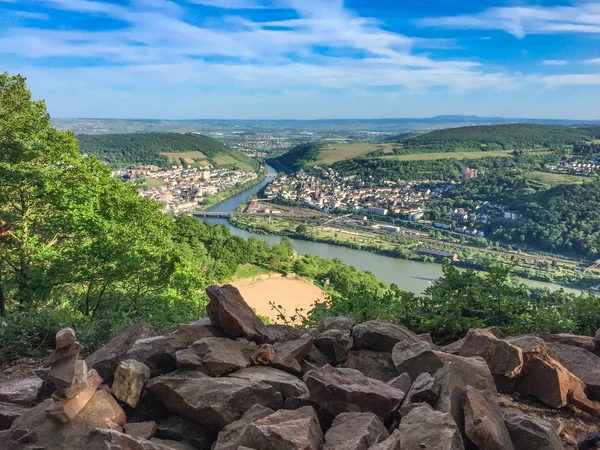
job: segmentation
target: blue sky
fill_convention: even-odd
[[[177,118],[356,118],[425,117],[443,114],[474,114],[490,116],[588,119],[600,119],[600,1],[441,0],[0,0],[0,70],[25,74],[35,97],[46,99],[50,113],[55,117]]]

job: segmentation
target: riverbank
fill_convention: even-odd
[[[332,245],[368,252],[397,259],[427,263],[437,263],[441,265],[442,260],[418,254],[414,251],[420,245],[418,240],[368,232],[329,227],[307,227],[306,231],[301,233],[297,232],[297,223],[290,217],[283,218],[258,216],[231,216],[230,223],[235,227],[257,234],[283,236],[300,240]],[[555,283],[568,288],[579,290],[586,290],[598,285],[598,280],[591,277],[585,277],[575,272],[573,268],[541,262],[532,262],[517,255],[500,255],[500,252],[488,252],[460,248],[447,244],[438,244],[436,248],[447,251],[456,252],[460,256],[459,261],[455,263],[458,267],[479,270],[486,270],[499,263],[512,264],[515,259],[520,263],[512,269],[515,274],[524,279],[540,282]]]
[[[285,323],[281,316],[289,318],[297,314],[306,315],[312,308],[316,301],[322,302],[327,298],[327,294],[314,284],[301,278],[285,277],[277,273],[267,273],[255,277],[237,280],[231,284],[239,289],[243,297],[259,316],[266,317],[273,323]]]
[[[198,211],[205,211],[216,206],[221,203],[226,201],[231,198],[241,194],[259,185],[265,181],[267,174],[267,170],[265,169],[260,171],[257,178],[237,186],[235,186],[224,189],[218,193],[213,195],[208,195],[204,197],[204,203],[196,209]]]

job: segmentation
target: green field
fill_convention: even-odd
[[[353,143],[347,144],[342,143],[338,144],[327,144],[323,145],[315,162],[316,165],[320,165],[325,164],[329,165],[341,161],[353,158],[367,154],[377,150],[382,150],[387,153],[392,153],[392,149],[399,146],[393,143],[389,144],[373,143]]]
[[[550,188],[556,186],[564,184],[580,184],[588,180],[588,178],[579,176],[571,175],[550,173],[544,172],[535,171],[527,174],[524,177],[530,180],[534,181]]]
[[[166,186],[168,184],[163,180],[159,179],[150,177],[146,177],[144,181],[146,185],[150,188]]]
[[[390,155],[381,157],[381,159],[386,159],[402,161],[436,160],[443,159],[476,159],[490,157],[508,157],[512,155],[513,151],[511,150],[496,150],[498,151],[460,152],[450,152],[428,153],[420,153],[401,155]]]
[[[207,158],[205,154],[200,151],[192,151],[188,152],[164,152],[160,154],[167,157],[172,164],[179,165],[182,161],[188,164],[192,164],[198,161],[204,160]]]

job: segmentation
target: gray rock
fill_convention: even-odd
[[[201,339],[193,343],[191,347],[181,350],[176,353],[177,365],[179,369],[195,369],[207,375],[215,377],[224,375],[246,367],[250,366],[250,357],[253,351],[249,346],[229,339],[223,338],[210,337]]]
[[[440,385],[429,373],[425,372],[419,375],[412,385],[407,395],[407,400],[413,403],[419,403],[424,402],[433,405],[438,399],[440,392]]]
[[[25,406],[29,406],[35,402],[38,391],[44,382],[35,376],[34,378],[24,378],[0,381],[0,402],[9,403]]]
[[[450,414],[439,412],[426,407],[420,407],[412,410],[407,416],[403,418],[399,428],[399,432],[401,437],[401,444],[400,448],[403,450],[464,450],[463,441],[459,429]]]
[[[388,438],[389,434],[382,422],[377,416],[371,413],[342,413],[335,418],[331,427],[327,432],[325,436],[325,445],[322,450],[368,450],[371,446],[380,442]]]
[[[10,428],[14,421],[20,417],[29,410],[28,408],[19,405],[0,402],[0,431],[6,430]]]
[[[412,383],[411,376],[406,373],[404,373],[389,381],[387,384],[406,393],[410,390]]]
[[[314,345],[327,356],[331,363],[335,365],[343,363],[348,358],[348,351],[352,346],[352,340],[349,330],[331,329],[317,333],[314,339]]]
[[[408,373],[411,378],[416,379],[422,372],[434,373],[443,366],[443,362],[439,358],[426,343],[417,338],[417,342],[413,339],[400,341],[393,347],[392,354],[392,358],[398,373]]]
[[[355,326],[352,333],[353,341],[353,348],[359,350],[370,350],[387,352],[391,352],[394,347],[398,342],[402,341],[423,342],[416,335],[404,327],[397,325],[379,319],[361,323]]]
[[[507,408],[502,411],[506,427],[516,450],[534,450],[538,449],[551,450],[563,450],[563,446],[560,438],[557,432],[550,422],[538,417],[533,417],[513,408]]]
[[[275,358],[272,364],[272,366],[282,370],[287,371],[293,374],[302,374],[302,368],[301,363],[304,357],[310,352],[313,347],[313,342],[311,338],[300,339],[281,343],[274,344]]]
[[[548,342],[548,345],[555,359],[559,361],[564,367],[586,384],[589,397],[594,400],[600,400],[600,357],[580,347],[553,342]]]
[[[387,439],[381,442],[370,447],[368,450],[401,450],[401,436],[399,430],[396,429]]]
[[[269,416],[275,412],[271,409],[257,404],[252,407],[238,420],[228,425],[219,433],[217,441],[213,450],[238,450],[243,440],[246,429],[251,423]]]
[[[389,352],[379,352],[368,350],[353,350],[348,353],[348,358],[346,362],[345,367],[358,370],[368,377],[377,379],[384,382],[388,382],[398,376],[398,372]]]

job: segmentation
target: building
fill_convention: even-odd
[[[478,172],[476,169],[468,168],[464,168],[461,173],[461,180],[462,182],[466,182],[472,179],[473,179],[477,178]]]
[[[513,221],[517,221],[521,219],[522,218],[522,214],[510,211],[504,211],[504,218],[507,220]]]
[[[369,213],[382,216],[386,216],[388,213],[388,209],[381,208],[377,207],[367,207],[366,210]]]
[[[448,230],[451,229],[451,225],[446,223],[440,222],[435,222],[434,225],[435,228]]]
[[[425,248],[427,247],[418,247],[417,253],[428,256],[432,256],[434,257],[443,259],[447,258],[454,262],[458,262],[458,254],[454,252],[449,252],[440,250]]]

